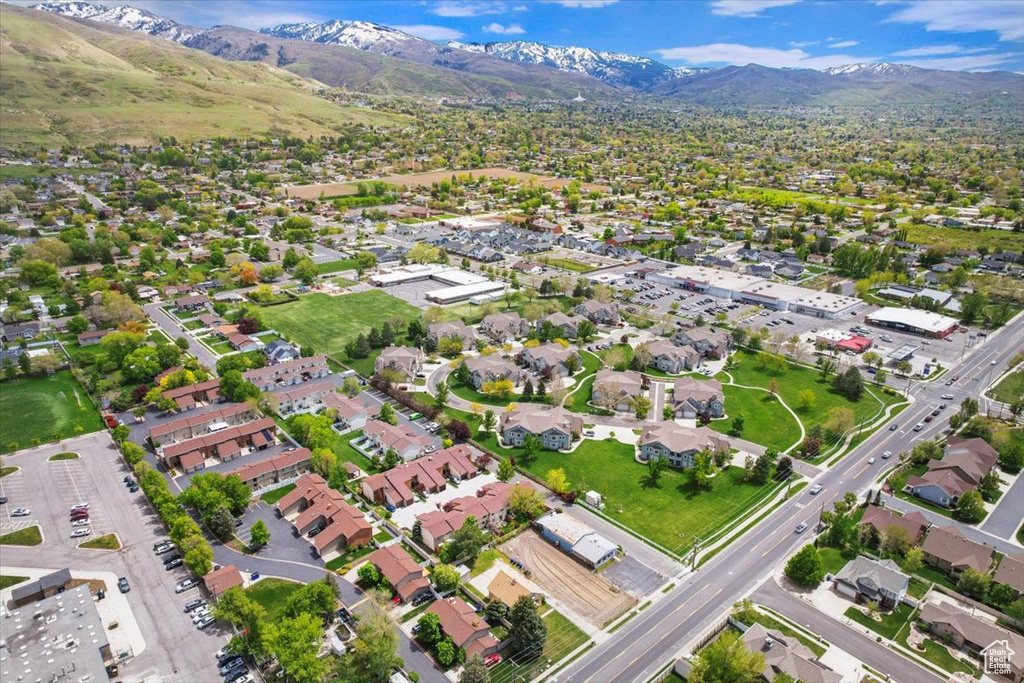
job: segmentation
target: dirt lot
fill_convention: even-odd
[[[596,626],[600,627],[636,604],[636,599],[618,589],[599,575],[594,573],[543,539],[533,531],[527,531],[501,546],[502,552],[523,562],[532,572],[531,579],[550,593],[552,597],[562,602]]]
[[[419,185],[429,186],[433,183],[450,178],[454,175],[471,174],[476,178],[483,176],[490,178],[512,178],[522,181],[532,179],[539,184],[552,189],[568,185],[573,179],[556,178],[501,168],[484,168],[470,171],[437,171],[387,176],[375,180],[399,186],[413,187]],[[316,199],[322,194],[327,197],[347,195],[353,195],[357,192],[356,181],[346,183],[335,183],[289,187],[285,189],[288,196],[303,199]],[[609,192],[610,187],[591,183],[582,183],[582,190],[589,191]]]

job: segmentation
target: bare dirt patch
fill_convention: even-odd
[[[555,599],[560,601],[596,626],[601,627],[636,604],[636,599],[616,587],[599,575],[591,571],[543,539],[535,531],[528,531],[502,545],[501,551],[523,562],[532,572],[531,579],[548,592]]]

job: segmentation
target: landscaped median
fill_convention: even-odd
[[[0,535],[0,545],[36,546],[42,543],[43,540],[40,527],[36,525],[2,535]]]
[[[81,543],[77,546],[82,549],[107,550],[118,550],[122,547],[117,534],[110,533]]]

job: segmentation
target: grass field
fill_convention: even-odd
[[[932,226],[909,223],[900,226],[907,228],[907,242],[930,245],[941,244],[951,250],[964,249],[975,250],[985,245],[991,252],[999,249],[1020,253],[1024,247],[1024,233],[1014,232],[995,229],[977,231],[943,226]]]
[[[28,577],[16,576],[0,575],[0,590],[2,590],[11,587],[28,580]]]
[[[288,493],[296,488],[296,484],[292,483],[273,490],[266,493],[261,496],[261,500],[268,505],[274,505]]]
[[[344,346],[362,333],[367,334],[372,326],[379,328],[387,321],[396,316],[406,321],[420,316],[420,310],[402,300],[389,295],[379,289],[334,297],[316,293],[303,296],[296,302],[263,309],[262,314],[267,325],[286,335],[303,346],[312,346],[318,352],[325,352],[340,359],[345,359]]]
[[[859,609],[854,607],[848,608],[844,614],[848,618],[874,631],[886,639],[894,639],[899,632],[908,622],[913,612],[912,608],[906,604],[902,604],[890,613],[879,612],[880,622],[872,619]]]
[[[524,468],[543,481],[550,469],[563,468],[572,487],[602,493],[606,504],[604,514],[675,552],[689,547],[694,535],[705,537],[748,508],[770,490],[770,485],[759,486],[743,483],[743,469],[731,467],[712,479],[713,487],[707,491],[695,491],[690,485],[688,476],[680,470],[666,469],[662,474],[657,486],[652,488],[647,481],[647,468],[634,460],[634,447],[614,441],[587,440],[570,453],[542,451]],[[494,433],[481,440],[482,444],[501,455],[516,455],[518,465],[523,466],[520,449],[508,449],[498,446]]]
[[[299,583],[279,578],[263,578],[251,586],[245,589],[246,593],[266,610],[268,621],[272,622],[276,620],[284,608],[290,596],[303,585]]]
[[[0,469],[0,478],[11,474],[20,468],[13,466],[5,466]]]
[[[558,268],[577,273],[585,273],[596,269],[596,267],[576,260],[565,258],[542,255],[538,255],[537,261],[551,267]]]
[[[855,559],[855,556],[847,554],[836,548],[824,547],[819,549],[819,555],[821,558],[825,571],[834,575],[838,573],[850,560]]]
[[[75,380],[69,371],[60,371],[52,377],[26,378],[0,383],[0,414],[3,418],[0,422],[0,454],[45,442],[100,430],[104,427],[99,413],[88,396]],[[76,390],[81,402],[80,408],[75,398]]]
[[[53,461],[76,460],[80,458],[79,454],[72,452],[64,452],[62,453],[58,453],[49,457],[47,461]]]
[[[508,683],[515,675],[515,680],[522,678],[529,681],[544,672],[549,664],[555,664],[589,639],[587,635],[565,616],[551,608],[543,617],[548,635],[541,656],[533,661],[520,663],[515,668],[506,658],[490,669],[490,682],[495,683]]]
[[[340,260],[322,262],[317,264],[317,270],[320,275],[356,269],[357,265],[357,259],[344,259]]]
[[[115,534],[109,534],[89,540],[83,543],[79,544],[78,548],[92,549],[113,550],[117,550],[121,548],[120,542]]]
[[[1015,402],[1024,396],[1024,370],[1020,370],[1008,375],[988,393],[992,398],[1008,404]]]
[[[42,541],[42,536],[38,526],[33,526],[3,535],[0,535],[0,545],[10,545],[33,546],[39,545]]]
[[[767,392],[727,385],[722,388],[724,394],[727,418],[723,420],[712,420],[707,426],[721,433],[727,434],[732,426],[734,416],[742,414],[744,418],[744,428],[740,437],[779,450],[784,450],[800,441],[800,426],[793,417],[778,400],[773,400]]]
[[[946,647],[930,638],[923,639],[922,644],[924,649],[920,650],[908,644],[905,635],[900,638],[903,645],[946,672],[955,673],[962,672],[976,679],[980,673],[977,668],[952,655]]]

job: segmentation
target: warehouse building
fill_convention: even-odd
[[[535,523],[540,532],[541,536],[563,551],[591,568],[595,568],[616,556],[619,551],[618,546],[581,522],[565,514],[550,513],[538,519]]]
[[[886,307],[866,316],[866,321],[870,324],[880,327],[911,333],[933,338],[945,338],[951,335],[960,325],[955,318],[924,310]]]

